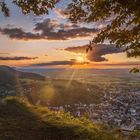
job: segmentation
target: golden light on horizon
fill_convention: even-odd
[[[76,58],[77,62],[84,62],[85,61],[84,58],[85,57],[79,56]]]

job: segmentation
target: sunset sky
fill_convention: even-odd
[[[86,53],[86,49],[89,42],[99,32],[101,28],[103,28],[106,23],[102,22],[98,23],[86,24],[72,24],[64,13],[64,8],[65,9],[68,2],[64,0],[56,5],[56,8],[50,11],[49,15],[43,15],[38,17],[33,14],[30,14],[26,16],[22,14],[20,10],[15,6],[9,3],[10,11],[11,9],[10,17],[4,17],[2,13],[0,13],[0,65],[19,66],[42,67],[67,67],[86,68],[90,67],[91,68],[98,67],[102,68],[107,67],[127,67],[140,64],[139,63],[138,59],[128,59],[123,51],[114,47],[114,45],[109,45],[107,41],[103,44],[95,45],[93,50]]]

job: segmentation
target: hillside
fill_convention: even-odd
[[[20,98],[8,98],[0,104],[0,140],[122,140],[122,139],[118,132],[116,133],[106,127],[107,128],[97,125],[93,124],[88,120],[84,118],[75,118],[69,115],[62,112],[54,112],[45,107],[38,107],[31,105],[26,101]]]
[[[48,105],[55,106],[72,105],[79,103],[88,104],[93,103],[97,103],[101,102],[102,92],[100,87],[89,84],[79,82],[74,80],[72,81],[66,80],[62,80],[50,79],[45,82],[36,81],[31,83],[26,83],[28,82],[24,80],[24,87],[26,84],[26,87],[32,87],[32,91],[30,92],[29,90],[28,95],[30,95],[32,97],[33,103],[36,103],[39,99],[41,105]]]
[[[2,65],[0,65],[0,81],[1,85],[3,83],[9,84],[7,83],[13,84],[17,83],[20,78],[28,79],[39,80],[45,80],[45,77],[38,74],[33,73],[29,73],[18,71],[10,67]]]
[[[65,80],[49,79],[45,80],[45,77],[38,74],[27,72],[18,71],[13,68],[6,66],[0,66],[0,98],[4,98],[8,96],[25,95],[32,103],[36,104],[40,99],[40,105],[45,105],[49,104],[53,106],[58,106],[67,104],[71,104],[72,105],[78,103],[86,103],[88,104],[94,102],[99,102],[102,94],[100,88],[97,86],[93,86],[89,84],[81,83],[74,80],[70,81],[71,80]]]

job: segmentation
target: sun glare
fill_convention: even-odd
[[[84,62],[84,58],[80,56],[77,57],[77,62]]]

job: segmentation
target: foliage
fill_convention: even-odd
[[[140,1],[138,0],[131,0],[127,1],[117,0],[74,0],[72,1],[74,2],[69,5],[70,16],[70,20],[74,22],[79,22],[77,21],[89,23],[96,22],[100,22],[104,21],[105,25],[101,30],[97,37],[93,39],[93,42],[97,43],[104,42],[105,40],[109,40],[111,44],[112,43],[116,44],[117,47],[122,47],[127,53],[129,58],[130,57],[136,57],[140,56],[140,11],[139,7],[140,5]]]
[[[0,6],[1,10],[4,14],[5,16],[9,16],[10,15],[9,10],[9,8],[8,8],[6,3],[4,1],[0,1]]]
[[[139,73],[140,72],[139,68],[134,67],[134,68],[130,70],[130,73]]]
[[[28,14],[32,12],[36,15],[48,14],[49,13],[49,9],[55,8],[54,7],[54,5],[60,0],[11,0],[13,4],[17,6],[22,10],[23,14]],[[1,10],[4,14],[5,16],[9,16],[10,15],[10,11],[9,8],[6,3],[5,0],[0,0],[0,4]]]

